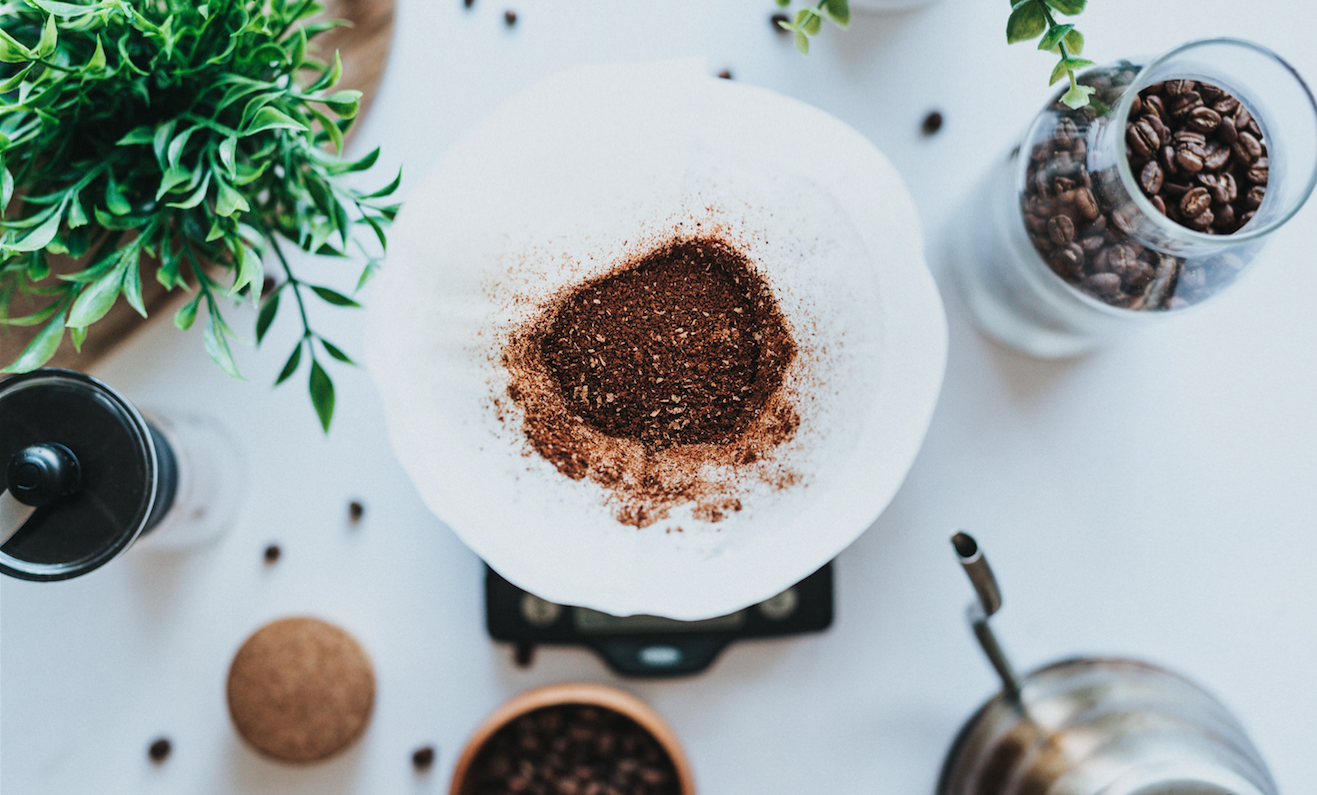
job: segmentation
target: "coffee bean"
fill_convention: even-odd
[[[1143,109],[1143,100],[1137,93],[1131,101],[1129,112],[1129,115],[1137,117]]]
[[[420,771],[428,770],[433,764],[435,760],[435,749],[431,746],[427,745],[419,748],[414,751],[412,757],[413,766]]]
[[[1166,81],[1164,90],[1166,94],[1173,97],[1180,96],[1193,91],[1197,87],[1194,80],[1176,80]]]
[[[1175,162],[1179,170],[1191,174],[1195,174],[1203,169],[1204,163],[1203,156],[1188,149],[1181,149],[1176,151]]]
[[[1213,132],[1219,125],[1221,121],[1220,114],[1209,108],[1200,105],[1192,110],[1189,114],[1186,122],[1190,129],[1204,134]]]
[[[1218,127],[1218,136],[1222,142],[1228,146],[1236,142],[1238,133],[1233,118],[1224,115]]]
[[[1075,193],[1074,202],[1077,209],[1084,218],[1091,221],[1099,218],[1101,213],[1097,200],[1091,189],[1086,187],[1078,190]]]
[[[943,115],[938,111],[930,111],[924,118],[921,125],[921,133],[926,136],[931,136],[937,133],[942,128],[944,121]]]
[[[1245,177],[1251,182],[1257,184],[1263,184],[1267,183],[1269,176],[1269,157],[1261,157],[1245,172]]]
[[[1163,181],[1163,173],[1161,168],[1155,160],[1149,160],[1143,168],[1140,175],[1140,184],[1145,194],[1154,195],[1160,191]]]
[[[359,523],[364,514],[364,507],[361,502],[354,500],[349,502],[348,509],[348,514],[349,522],[353,524]]]
[[[1122,276],[1135,268],[1138,261],[1134,250],[1129,245],[1117,244],[1110,249],[1107,259],[1107,265],[1113,273]]]
[[[1083,286],[1090,292],[1100,296],[1114,296],[1119,294],[1121,289],[1121,278],[1114,273],[1100,273],[1087,276],[1083,280]]]
[[[1236,216],[1233,204],[1227,204],[1213,205],[1214,217],[1213,226],[1223,229],[1227,229],[1231,228],[1235,221]]]
[[[1071,218],[1065,215],[1057,215],[1050,219],[1048,223],[1048,234],[1052,241],[1058,245],[1063,245],[1072,241],[1075,235],[1075,227]]]
[[[1160,195],[1151,197],[1151,203],[1159,212],[1165,215],[1167,210],[1166,204]]]
[[[1197,214],[1192,216],[1186,215],[1182,222],[1187,226],[1197,231],[1206,231],[1211,226],[1215,219],[1214,214],[1211,210],[1210,205]]]
[[[1240,105],[1239,101],[1232,96],[1228,95],[1215,101],[1211,107],[1224,117],[1230,117]]]
[[[1181,197],[1179,207],[1182,213],[1188,218],[1193,218],[1208,210],[1211,203],[1211,195],[1206,188],[1200,186],[1192,188]]]
[[[726,69],[720,71],[717,76],[722,79],[731,80],[732,78],[732,74],[730,70]]]
[[[515,25],[517,21],[517,15],[515,11],[511,10],[507,10],[504,15],[505,23],[509,28]]]
[[[1187,116],[1196,109],[1203,106],[1201,96],[1196,92],[1192,91],[1188,91],[1175,97],[1171,104],[1170,110],[1172,118],[1177,118]]]
[[[1152,110],[1154,114],[1164,120],[1167,116],[1163,102],[1160,96],[1154,94],[1144,96],[1143,101],[1144,107]]]
[[[1250,210],[1256,210],[1262,203],[1265,196],[1266,190],[1265,186],[1260,185],[1256,185],[1250,188],[1245,198],[1245,206]]]
[[[1237,162],[1246,167],[1250,166],[1260,158],[1262,153],[1262,148],[1258,139],[1248,132],[1240,132],[1237,140],[1231,149]]]
[[[168,738],[161,737],[152,742],[148,749],[148,755],[151,760],[156,763],[162,763],[167,759],[172,750],[172,744]]]
[[[1175,150],[1171,145],[1166,145],[1161,148],[1158,153],[1158,161],[1163,170],[1164,174],[1172,176],[1178,174],[1178,167],[1175,161]]]
[[[1160,145],[1161,141],[1156,130],[1146,120],[1142,119],[1127,132],[1127,141],[1132,149],[1141,157],[1150,157]]]
[[[1222,146],[1215,142],[1211,142],[1207,145],[1204,160],[1204,168],[1210,171],[1218,171],[1224,167],[1228,162],[1231,156],[1231,149],[1227,146]]]
[[[1175,182],[1165,181],[1162,188],[1162,194],[1167,196],[1173,199],[1177,199],[1187,193],[1191,186]]]
[[[1226,95],[1224,90],[1210,84],[1204,83],[1198,83],[1195,89],[1203,98],[1205,102],[1213,103],[1222,97]]]
[[[1083,267],[1085,259],[1083,248],[1073,243],[1065,246],[1052,253],[1050,260],[1052,264],[1053,269],[1062,275],[1072,280],[1077,280],[1083,277]]]
[[[1236,108],[1232,115],[1236,129],[1242,132],[1246,128],[1252,123],[1253,117],[1246,107],[1241,103]]]
[[[281,548],[276,544],[270,544],[265,549],[263,554],[265,562],[271,564],[279,560],[281,553]]]
[[[1101,234],[1088,236],[1080,240],[1080,246],[1084,251],[1086,256],[1095,253],[1104,247],[1106,243],[1105,239]]]

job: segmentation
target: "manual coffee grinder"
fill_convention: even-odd
[[[47,367],[0,381],[0,528],[0,573],[21,579],[45,581],[66,579],[86,574],[120,555],[146,533],[160,547],[183,547],[210,540],[230,524],[238,504],[243,476],[241,458],[230,437],[215,422],[188,416],[153,416],[149,422],[129,401],[101,381],[78,372]]]
[[[960,732],[944,764],[937,795],[1278,795],[1262,759],[1234,717],[1213,696],[1177,673],[1146,663],[1116,658],[1076,658],[1053,663],[1018,678],[988,625],[988,618],[1001,607],[1000,589],[974,538],[960,531],[953,536],[952,543],[978,597],[969,607],[969,621],[981,646],[1002,681],[1002,691],[984,704]]]

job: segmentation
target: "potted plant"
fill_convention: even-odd
[[[359,287],[378,267],[378,258],[359,241],[367,228],[382,248],[397,207],[387,201],[402,176],[372,193],[349,186],[344,177],[374,165],[378,149],[353,162],[342,157],[343,138],[357,112],[361,92],[333,90],[343,68],[337,52],[329,62],[314,57],[313,38],[339,23],[310,20],[323,8],[313,0],[77,0],[0,0],[0,324],[40,328],[25,349],[2,372],[23,372],[39,367],[53,355],[67,331],[77,347],[120,298],[144,316],[143,280],[193,294],[174,314],[177,327],[189,329],[204,309],[203,347],[224,372],[240,378],[228,345],[234,333],[221,315],[226,300],[261,302],[267,263],[278,275],[259,312],[254,336],[259,344],[282,303],[296,303],[304,329],[276,382],[284,382],[308,360],[311,401],[326,431],[333,416],[334,389],[321,361],[352,359],[310,327],[304,306],[312,296],[336,306],[356,306],[353,298],[295,275],[281,245],[290,244],[317,255],[366,257]]]

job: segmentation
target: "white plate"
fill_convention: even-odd
[[[411,194],[391,235],[389,259],[369,304],[367,362],[380,391],[393,448],[428,506],[502,576],[545,599],[625,615],[643,613],[693,620],[723,614],[770,597],[818,569],[863,532],[890,502],[918,451],[932,413],[945,365],[946,327],[939,295],[925,265],[919,219],[896,171],[864,137],[824,112],[766,90],[707,76],[702,60],[580,68],[558,74],[519,94],[464,136]],[[801,429],[780,450],[780,461],[801,478],[791,488],[752,488],[742,496],[743,510],[713,525],[678,509],[669,520],[640,529],[618,523],[600,486],[567,478],[527,448],[499,355],[508,335],[557,292],[607,272],[646,240],[691,233],[714,223],[732,231],[773,289],[799,348],[786,380],[801,415]]]

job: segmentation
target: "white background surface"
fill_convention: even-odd
[[[511,94],[553,70],[583,63],[707,54],[711,68],[815,104],[868,135],[902,172],[922,213],[934,268],[947,300],[952,342],[946,382],[925,446],[892,506],[837,562],[837,620],[823,636],[734,645],[703,676],[670,682],[619,681],[586,651],[541,649],[527,671],[484,635],[480,563],[421,504],[390,454],[372,384],[363,372],[334,368],[340,406],[331,436],[322,438],[301,383],[268,389],[298,331],[289,313],[276,323],[262,353],[238,353],[249,383],[231,382],[206,360],[199,337],[159,323],[94,372],[144,407],[188,406],[231,424],[250,461],[252,484],[239,524],[214,547],[180,557],[138,548],[91,575],[63,583],[0,582],[0,789],[8,793],[442,793],[465,736],[502,700],[534,685],[576,679],[617,683],[652,703],[682,737],[704,793],[836,792],[929,795],[953,733],[995,684],[961,620],[970,594],[946,541],[954,527],[970,528],[985,548],[1006,590],[997,630],[1021,669],[1077,653],[1125,654],[1166,664],[1206,684],[1239,714],[1286,794],[1309,792],[1316,775],[1317,586],[1307,549],[1317,511],[1317,323],[1312,202],[1270,243],[1250,277],[1209,305],[1090,357],[1062,363],[1030,361],[979,338],[947,285],[936,245],[973,180],[1010,146],[1046,98],[1051,57],[1004,41],[1005,2],[947,0],[900,14],[857,16],[849,32],[827,29],[804,59],[768,27],[769,0],[496,3],[492,0],[400,0],[395,46],[383,86],[354,146],[383,145],[385,165],[368,180],[381,185],[400,162],[409,185],[458,135]],[[317,768],[286,768],[258,759],[231,732],[222,698],[231,655],[246,636],[272,618],[313,613],[344,626],[361,640],[376,664],[379,687],[374,719],[362,744]],[[1317,11],[1305,1],[1099,0],[1079,20],[1094,61],[1159,52],[1191,38],[1229,33],[1269,45],[1317,80]],[[361,351],[362,313],[316,308],[316,325],[351,354]],[[303,272],[350,289],[350,269],[308,262]],[[163,766],[148,762],[145,747],[160,734],[172,738],[175,752]],[[425,742],[440,750],[434,770],[416,774],[409,754]],[[942,133],[921,138],[919,120],[933,107],[947,115]],[[367,506],[363,522],[349,527],[345,505],[353,498]],[[270,541],[285,551],[273,567],[261,559]],[[231,322],[249,329],[255,317],[244,309]],[[515,29],[502,23],[507,6],[520,14]]]

